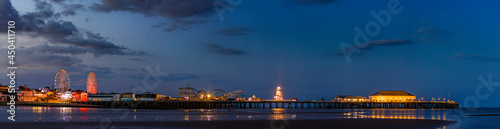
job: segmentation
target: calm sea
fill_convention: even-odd
[[[122,109],[100,108],[57,107],[48,107],[18,106],[16,112],[16,121],[39,122],[53,122],[74,121],[78,122],[85,121],[93,122],[112,121],[205,121],[228,120],[271,120],[314,119],[357,119],[362,118],[385,119],[421,119],[444,120],[451,120],[456,121],[458,123],[441,128],[462,128],[466,129],[489,128],[500,128],[500,108],[465,108],[449,110],[413,109],[354,109],[352,112],[351,109],[265,109],[235,110],[231,111],[227,110],[167,110],[145,109]],[[0,121],[5,122],[10,120],[7,119],[8,115],[6,106],[0,106],[0,110],[4,110],[4,114],[2,112]],[[475,115],[497,115],[495,116],[473,116]]]

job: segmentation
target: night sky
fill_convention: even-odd
[[[484,107],[500,106],[500,80],[500,20],[498,16],[500,1],[409,0],[254,0],[172,0],[139,2],[106,0],[98,1],[65,0],[35,1],[24,0],[18,1],[0,0],[0,23],[5,25],[0,29],[1,52],[6,54],[0,61],[7,62],[7,21],[16,20],[17,52],[16,58],[18,67],[17,84],[37,88],[53,85],[57,69],[67,69],[71,79],[71,89],[84,89],[88,72],[95,72],[98,79],[98,92],[153,92],[176,97],[178,88],[184,87],[188,81],[193,88],[200,90],[224,89],[226,93],[242,89],[247,97],[253,95],[266,99],[273,97],[277,85],[282,86],[284,98],[296,97],[300,100],[334,99],[335,95],[356,95],[365,97],[380,90],[403,90],[427,100],[431,98],[447,98],[450,91],[453,100],[462,104],[467,96],[477,96],[476,91],[482,84],[479,78],[487,79],[491,73],[492,89],[479,88],[479,94],[490,94],[479,101],[479,106]],[[357,33],[355,27],[365,32],[365,26],[374,24],[379,25],[379,33],[371,33],[369,41],[358,45],[354,44]],[[370,12],[388,11],[388,6],[394,6],[399,1],[398,13],[390,13],[391,20],[383,26]],[[0,76],[0,82],[6,84],[9,80],[7,76]],[[341,51],[354,52],[345,56]],[[8,73],[4,67],[1,72]],[[367,29],[373,31],[378,28]]]

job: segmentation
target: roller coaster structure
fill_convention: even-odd
[[[219,89],[213,89],[211,92],[207,93],[206,91],[202,90],[197,90],[191,87],[189,83],[187,83],[185,88],[179,88],[178,91],[178,96],[185,99],[186,100],[212,100],[210,99],[218,100],[226,100],[230,98],[235,99],[240,98],[244,98],[245,96],[243,93],[243,91],[235,91],[225,94],[227,93],[223,90]]]

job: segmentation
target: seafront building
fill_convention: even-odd
[[[76,90],[72,92],[72,101],[81,102],[87,102],[88,98],[88,95],[86,91],[82,90]]]
[[[133,93],[123,93],[122,96],[121,101],[136,101],[136,95]]]
[[[0,85],[0,101],[7,101],[10,95],[8,92],[9,87],[7,86],[9,85],[5,85],[5,87],[1,82]]]
[[[162,97],[158,94],[154,94],[149,92],[150,93],[138,94],[136,96],[138,101],[157,101],[161,99],[160,97]]]
[[[256,95],[252,95],[254,96],[248,98],[248,101],[258,102],[261,101],[261,98],[256,97]]]
[[[410,102],[415,100],[416,99],[415,95],[413,95],[405,91],[379,91],[369,96],[369,99],[373,102]]]
[[[97,102],[116,101],[160,101],[165,99],[166,98],[171,98],[168,96],[147,92],[142,94],[126,93],[121,94],[117,93],[105,93],[89,94],[88,98],[88,102]]]
[[[89,94],[88,96],[88,100],[89,102],[100,101],[119,101],[121,97],[121,94],[115,93],[102,93],[98,94]]]
[[[16,89],[18,101],[24,102],[22,101],[28,101],[28,102],[37,100],[38,96],[43,96],[40,93],[41,91],[33,89],[33,90],[27,87],[29,86],[25,85],[23,86],[19,86],[17,91]],[[37,95],[36,97],[35,94],[37,94]]]
[[[333,101],[336,102],[363,102],[368,101],[370,100],[365,97],[359,96],[343,95],[339,95],[335,96],[335,97]]]

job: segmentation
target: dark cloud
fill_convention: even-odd
[[[61,68],[72,66],[76,64],[82,63],[82,59],[70,56],[57,55],[37,54],[27,56],[17,57],[17,62],[18,66],[21,66],[25,68],[36,69],[40,69],[56,67]]]
[[[50,0],[51,2],[61,6],[63,10],[59,13],[55,14],[57,15],[70,16],[76,15],[77,13],[77,11],[82,11],[86,10],[84,6],[81,4],[69,4],[74,1],[60,0]]]
[[[158,28],[162,27],[163,29],[163,31],[172,32],[176,30],[180,30],[187,31],[193,28],[194,25],[197,25],[202,24],[208,22],[204,19],[174,19],[168,23],[162,24],[160,24],[153,28]]]
[[[213,33],[217,34],[231,36],[239,36],[250,35],[249,33],[250,29],[245,27],[231,27],[233,28],[228,28],[222,29],[216,32]]]
[[[208,51],[220,54],[227,55],[238,55],[247,54],[247,53],[241,50],[234,49],[228,48],[226,48],[222,46],[215,44],[207,44],[207,47]]]
[[[338,0],[293,0],[291,1],[299,4],[327,4]]]
[[[93,5],[89,8],[96,11],[102,12],[121,11],[125,11],[142,14],[148,17],[157,16],[169,17],[176,18],[183,18],[197,16],[205,16],[213,11],[213,6],[212,4],[213,0],[184,0],[180,1],[176,0],[150,0],[146,1],[128,0],[117,1],[115,0],[101,0],[101,4],[93,3]]]
[[[169,74],[168,76],[161,78],[164,79],[166,81],[180,81],[185,80],[196,79],[201,78],[198,75],[194,74]]]
[[[422,27],[415,31],[422,36],[439,37],[443,37],[450,36],[451,34],[451,32],[440,28],[436,26],[428,24],[423,24]]]
[[[65,16],[69,16],[76,15],[76,11],[83,10],[84,10],[84,9],[83,5],[79,4],[74,4],[70,5],[65,5],[63,6],[64,10],[60,13]]]
[[[155,26],[157,27],[164,27],[164,31],[168,31],[171,32],[179,29],[182,30],[187,30],[191,29],[193,25],[201,24],[207,21],[206,18],[215,12],[213,5],[213,0],[150,0],[146,1],[126,0],[121,1],[113,0],[101,0],[101,3],[93,3],[89,8],[94,11],[107,13],[115,11],[120,11],[136,13],[144,15],[146,17],[164,17],[170,20],[167,22]]]
[[[55,47],[44,45],[39,45],[35,47],[24,48],[26,47],[19,47],[16,51],[16,65],[26,69],[44,70],[48,68],[59,68],[70,67],[82,63],[82,59],[76,57],[71,55],[79,52],[69,52],[62,47],[57,46]],[[0,49],[0,52],[4,52],[7,53],[7,49]],[[5,62],[2,66],[6,65]],[[75,51],[80,51],[79,49]]]
[[[87,22],[89,22],[93,20],[93,19],[89,17],[83,19]]]
[[[411,43],[411,40],[403,39],[387,39],[383,40],[377,40],[369,42],[369,44],[373,46],[374,45],[381,45],[385,46],[394,45],[400,45],[407,44]]]
[[[127,55],[150,56],[152,55],[142,51],[133,51],[123,46],[119,46],[111,42],[106,38],[97,33],[79,30],[72,22],[60,20],[59,21],[57,15],[53,11],[51,4],[44,1],[35,1],[36,11],[27,13],[25,15],[19,16],[18,12],[13,8],[11,2],[3,0],[0,6],[0,13],[5,14],[5,15],[0,16],[0,21],[4,21],[6,22],[12,19],[18,19],[16,22],[16,26],[22,28],[16,32],[28,32],[27,34],[34,37],[42,37],[48,40],[51,44],[70,45],[84,49],[89,53],[93,53],[95,57],[105,55]],[[82,7],[79,5],[69,5],[68,8],[77,9]],[[7,31],[2,31],[0,33],[4,33]]]
[[[87,48],[96,56],[107,55],[131,55],[148,56],[152,56],[152,55],[142,51],[133,51],[123,46],[119,46],[114,44],[103,37],[100,34],[87,31],[83,34],[75,34],[70,36],[64,37],[52,37],[48,40],[58,44],[68,44],[80,47]]]
[[[0,19],[0,23],[4,23],[5,24],[9,22],[10,21],[19,21],[19,15],[16,9],[14,9],[14,8],[9,0],[0,0],[0,15],[1,13]],[[7,27],[0,27],[1,34],[7,32]]]
[[[35,0],[36,4],[35,2],[35,8],[36,12],[32,13],[34,14],[41,18],[52,18],[55,14],[55,13],[52,8],[53,7],[52,4],[49,3],[44,1]]]
[[[50,20],[48,21],[43,23],[39,25],[35,25],[37,26],[36,34],[38,34],[33,36],[41,36],[45,38],[51,39],[55,39],[72,36],[73,34],[77,34],[79,32],[72,22],[64,21],[56,21]]]
[[[447,41],[442,38],[448,37],[453,35],[454,34],[450,31],[444,28],[422,21],[416,20],[411,22],[407,29],[410,30],[415,30],[411,33],[409,33],[409,36],[416,39],[420,40],[423,43],[429,43],[440,44],[447,43],[445,42]]]
[[[482,55],[469,54],[464,52],[453,52],[455,55],[451,57],[451,59],[468,60],[474,61],[489,62],[500,63],[500,56],[496,56]]]
[[[67,0],[50,0],[51,2],[61,4],[65,2]]]
[[[118,55],[122,55],[127,54],[117,50],[96,49],[92,49],[88,47],[80,47],[73,45],[68,45],[64,44],[60,45],[56,45],[42,44],[43,45],[39,45],[32,47],[26,48],[22,47],[20,50],[24,53],[32,55],[33,54],[48,54],[69,55],[79,55],[89,53],[94,53],[95,56],[98,56],[106,54]],[[148,55],[147,53],[135,52],[131,51],[129,51],[135,55]],[[104,50],[102,51],[107,53],[101,53],[95,50]],[[142,61],[143,60],[131,59],[132,60],[138,61]],[[111,52],[116,52],[114,53],[109,53]]]
[[[137,61],[145,61],[143,59],[137,58],[131,58],[128,60]]]
[[[378,46],[392,46],[409,44],[413,41],[405,39],[404,39],[385,39],[383,40],[379,40],[371,41],[367,43],[356,46],[352,46],[344,49],[347,53],[347,51],[360,50],[371,50],[373,47]],[[334,54],[338,55],[343,56],[343,50],[341,50],[343,49],[339,50]],[[351,53],[354,55],[362,55],[363,53],[361,52],[359,53]],[[360,47],[363,46],[365,47]]]
[[[88,52],[86,49],[78,47],[72,46],[62,47],[64,46],[50,46],[47,44],[42,44],[44,45],[40,45],[33,47],[21,49],[23,53],[34,54],[62,54],[77,55],[84,54]]]

